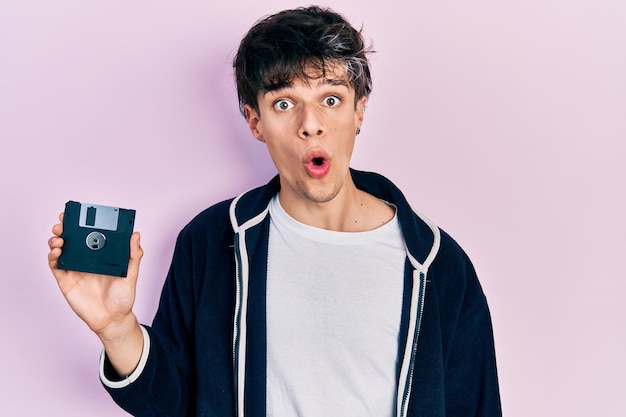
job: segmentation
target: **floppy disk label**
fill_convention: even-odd
[[[112,231],[116,231],[118,227],[119,209],[120,208],[107,206],[88,204],[81,204],[79,219],[79,226],[82,227],[99,229]]]

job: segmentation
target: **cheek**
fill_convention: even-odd
[[[286,145],[278,141],[274,138],[266,141],[266,145],[270,156],[276,165],[285,165],[289,163],[292,159],[295,159],[293,155],[296,153]]]
[[[351,136],[351,139],[345,142],[344,149],[345,149],[345,153],[347,158],[350,159],[354,149],[355,144],[355,140],[353,136]]]

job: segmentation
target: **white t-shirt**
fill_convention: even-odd
[[[270,206],[270,222],[267,291],[267,415],[273,417],[394,416],[397,391],[396,373],[406,250],[397,218],[374,230],[362,232],[335,232],[304,225],[287,215],[275,197]]]

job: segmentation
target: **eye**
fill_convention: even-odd
[[[274,104],[274,108],[279,111],[286,111],[292,108],[293,106],[293,102],[292,104],[289,100],[283,99],[279,99],[281,100],[277,100]]]
[[[332,95],[327,97],[323,100],[323,104],[326,106],[331,107],[335,107],[339,105],[341,101],[341,100],[338,96]]]

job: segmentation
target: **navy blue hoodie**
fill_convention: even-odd
[[[104,354],[102,359],[101,378],[106,389],[121,407],[136,416],[171,416],[252,417],[265,416],[266,347],[265,340],[265,298],[269,225],[268,205],[281,188],[277,176],[268,184],[211,207],[196,216],[180,233],[153,325],[144,327],[145,343],[140,365],[130,377],[119,381]],[[395,205],[407,249],[404,290],[397,368],[398,396],[396,415],[400,417],[498,417],[501,413],[491,321],[487,303],[470,260],[454,240],[426,219],[414,212],[400,191],[387,179],[377,174],[351,170],[356,187]]]

